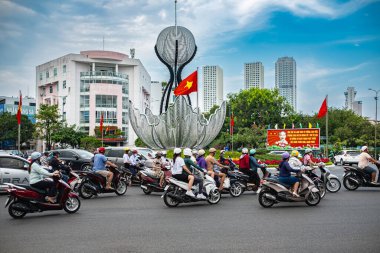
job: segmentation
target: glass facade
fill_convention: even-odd
[[[89,95],[81,95],[80,98],[80,106],[81,108],[88,107],[89,107],[89,99],[90,101]]]
[[[96,95],[96,107],[111,108],[117,108],[117,96],[107,95]]]
[[[89,123],[89,111],[81,111],[80,114],[80,123]]]
[[[103,113],[103,123],[110,123],[117,124],[117,112],[115,111],[96,111],[96,123],[100,123],[101,114]]]

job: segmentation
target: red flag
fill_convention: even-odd
[[[232,112],[230,120],[230,135],[234,134],[233,133],[234,123],[234,115]]]
[[[327,112],[328,108],[327,107],[327,97],[326,97],[321,106],[318,114],[317,118],[321,118],[325,116]]]
[[[18,110],[16,116],[18,123],[19,126],[21,123],[22,106],[22,96],[21,91],[19,92],[20,94],[18,108]]]
[[[174,93],[177,96],[183,95],[187,95],[193,92],[197,92],[197,79],[198,81],[197,71],[195,71],[179,83],[179,85],[175,88]]]
[[[103,130],[103,112],[101,112],[100,125],[99,129],[101,134],[102,134]]]

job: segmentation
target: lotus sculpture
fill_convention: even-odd
[[[129,110],[130,122],[135,132],[145,144],[154,149],[169,149],[179,147],[201,148],[206,146],[212,142],[221,130],[225,119],[226,111],[226,102],[223,102],[221,106],[212,114],[208,120],[204,116],[198,108],[194,109],[192,107],[184,97],[180,96],[175,99],[174,103],[169,105],[167,111],[159,115],[154,115],[149,108],[145,108],[145,113],[140,113],[140,111],[134,107],[132,101],[129,101]]]

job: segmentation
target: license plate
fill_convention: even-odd
[[[167,185],[166,187],[165,185],[164,191],[166,191],[169,187],[169,185]]]
[[[144,185],[141,185],[141,188],[146,190],[148,188]]]
[[[11,200],[11,196],[10,198],[9,196],[5,202],[5,207],[7,207],[7,206]]]

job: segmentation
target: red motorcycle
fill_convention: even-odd
[[[161,178],[157,178],[154,171],[150,169],[149,168],[142,171],[140,171],[141,184],[140,186],[144,193],[148,195],[152,193],[153,192],[164,192],[164,189],[168,182],[169,184],[169,178],[171,177],[170,164],[164,164],[166,165],[162,165],[161,169],[164,173],[164,177],[165,177],[162,187],[161,187],[159,183]]]
[[[85,199],[89,199],[95,195],[97,195],[100,193],[115,193],[118,195],[123,195],[127,192],[128,179],[127,172],[123,170],[118,170],[120,169],[110,167],[109,169],[113,174],[113,178],[110,186],[115,189],[106,189],[106,178],[99,174],[92,171],[88,173],[82,178],[81,183],[78,190],[81,197]]]
[[[8,187],[7,191],[9,195],[5,205],[5,209],[9,205],[8,211],[11,216],[16,219],[22,218],[28,213],[41,212],[51,210],[60,210],[64,209],[68,213],[74,213],[78,211],[80,207],[81,203],[77,194],[73,192],[71,188],[67,183],[60,179],[53,177],[54,180],[57,184],[58,195],[57,198],[57,203],[50,203],[45,201],[45,199],[47,192],[43,190],[29,186],[17,186],[13,184],[9,183],[5,183]]]

